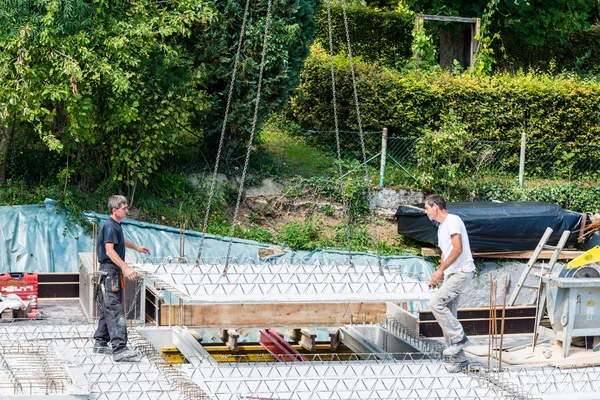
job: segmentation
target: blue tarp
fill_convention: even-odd
[[[0,207],[0,234],[5,245],[2,250],[0,272],[79,272],[79,252],[92,252],[92,238],[78,225],[67,227],[67,213],[59,208],[54,200],[47,199],[43,205],[29,205]],[[274,246],[269,244],[233,238],[229,263],[314,264],[339,264],[343,265],[348,263],[348,253],[334,250],[298,251],[283,249],[285,253],[264,258],[259,257],[258,250]],[[181,235],[179,229],[125,219],[122,223],[125,237],[136,244],[147,246],[151,251],[153,257],[170,257],[177,258],[180,254]],[[429,280],[434,270],[432,264],[417,256],[388,256],[382,258],[383,265],[390,269],[418,275],[423,280]],[[202,264],[224,263],[231,238],[206,235],[202,255]],[[202,234],[194,231],[184,231],[185,256],[189,262],[195,262]],[[377,259],[375,255],[364,253],[352,253],[353,262],[358,265],[377,265]],[[101,221],[109,217],[105,214],[85,213],[86,217],[91,220]],[[141,262],[146,255],[132,252]]]

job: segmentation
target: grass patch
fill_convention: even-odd
[[[269,122],[264,127],[261,136],[259,144],[270,158],[272,163],[276,166],[277,174],[286,177],[298,176],[307,177],[326,175],[331,175],[335,173],[337,159],[333,156],[327,155],[320,151],[306,144],[302,138],[292,136],[279,124]]]

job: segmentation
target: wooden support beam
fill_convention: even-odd
[[[305,349],[313,353],[317,351],[316,344],[316,339],[317,335],[314,331],[307,329],[301,329],[301,334],[300,345]]]
[[[220,337],[223,342],[228,347],[230,351],[238,353],[237,352],[239,351],[238,346],[239,333],[235,330],[231,329],[226,329],[228,330],[221,330],[220,333]]]
[[[524,333],[533,333],[535,322],[536,305],[520,307],[507,307],[505,313],[505,334]],[[468,309],[458,309],[458,319],[461,323],[467,335],[487,335],[489,331],[489,308],[468,308]],[[430,310],[419,312],[419,333],[427,337],[442,337],[442,331]],[[498,330],[500,327],[502,309],[497,310],[497,316]]]
[[[477,253],[472,253],[473,258],[500,259],[530,259],[534,251],[533,249],[528,251],[497,252]],[[560,254],[558,260],[571,260],[583,254],[585,251],[567,250],[563,250]],[[437,257],[441,254],[438,248],[422,248],[421,253],[423,257]],[[542,250],[537,259],[549,259],[552,257],[553,251],[551,250]]]
[[[335,329],[329,332],[330,342],[329,350],[332,351],[336,351],[338,347],[341,343],[340,335],[340,331],[339,329]]]
[[[299,327],[322,326],[330,327],[341,326],[350,323],[351,314],[360,321],[377,323],[378,316],[386,313],[386,302],[342,302],[340,303],[256,303],[234,304],[184,304],[181,324],[190,327],[216,328],[221,329],[247,327],[256,327],[263,328],[267,326],[290,327]],[[180,324],[180,306],[176,304],[162,304],[160,308],[160,326],[176,325]]]
[[[292,340],[298,342],[300,341],[301,337],[301,329],[297,328],[290,328],[286,330],[286,336],[287,336]]]

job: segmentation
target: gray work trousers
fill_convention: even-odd
[[[99,320],[97,329],[94,335],[96,342],[102,345],[106,345],[110,342],[113,353],[120,353],[126,349],[127,341],[127,332],[126,321],[124,316],[123,299],[123,290],[121,286],[121,271],[119,267],[102,264],[100,268],[101,276],[99,284],[100,286],[98,293]]]
[[[434,315],[443,332],[446,344],[451,345],[460,342],[465,336],[463,328],[457,318],[457,311],[460,294],[468,285],[474,276],[474,272],[458,272],[444,276],[444,281],[441,287],[431,298],[429,304]],[[453,357],[455,361],[459,362],[467,360],[463,350]]]

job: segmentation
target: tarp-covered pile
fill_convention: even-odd
[[[456,202],[447,204],[447,208],[450,213],[457,215],[464,221],[469,237],[471,251],[475,253],[519,251],[531,250],[535,248],[547,227],[553,228],[553,233],[548,243],[556,245],[563,231],[568,230],[572,232],[580,229],[582,214],[562,209],[560,206],[543,202]],[[400,206],[396,213],[398,224],[398,233],[420,241],[437,245],[437,223],[430,221],[423,211],[424,203],[412,206]],[[567,245],[576,245],[578,233],[571,233]]]

